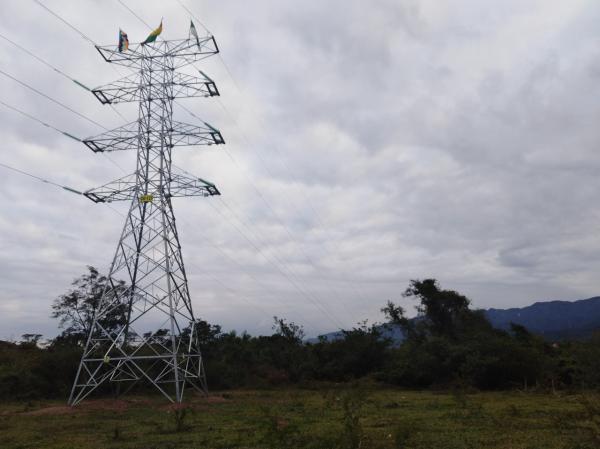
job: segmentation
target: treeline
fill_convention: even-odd
[[[481,311],[471,309],[469,299],[454,291],[441,289],[434,279],[411,282],[404,295],[417,300],[418,319],[407,319],[402,308],[389,301],[382,310],[388,324],[368,326],[365,322],[352,329],[343,331],[343,337],[332,341],[322,339],[314,343],[305,342],[302,327],[275,316],[273,335],[254,337],[245,333],[223,332],[220,326],[201,321],[197,323],[210,389],[249,388],[294,385],[312,388],[324,383],[354,381],[362,379],[405,388],[541,389],[539,390],[600,388],[600,333],[589,340],[556,343],[545,341],[517,324],[508,332],[492,328]],[[99,299],[104,278],[90,266],[90,272],[75,282],[73,289],[56,300],[53,307],[53,316],[61,320],[63,333],[43,347],[38,344],[39,335],[25,335],[22,342],[0,342],[0,398],[66,397],[75,374],[86,332],[91,320],[93,308]],[[406,338],[400,344],[386,338],[385,326],[398,326]]]

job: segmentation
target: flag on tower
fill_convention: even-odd
[[[194,21],[190,21],[190,34],[195,38],[198,48],[199,50],[200,48],[200,44],[198,34],[193,22]]]
[[[128,50],[129,44],[128,37],[126,33],[120,29],[119,28],[119,32],[118,51],[121,52],[126,51]]]
[[[142,44],[143,45],[154,42],[161,33],[162,31],[162,19],[161,22],[158,28],[151,32],[146,39]]]

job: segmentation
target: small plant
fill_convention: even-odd
[[[583,407],[584,411],[584,422],[583,424],[588,431],[591,439],[596,441],[596,442],[600,443],[600,402],[596,400],[593,400],[589,397],[582,395],[580,399],[580,403]]]
[[[296,442],[298,435],[298,429],[286,419],[274,413],[272,409],[267,407],[261,407],[262,418],[260,424],[263,430],[263,441],[269,448],[274,449],[294,448],[298,447],[295,442]]]
[[[405,448],[407,443],[411,436],[413,432],[413,428],[408,424],[404,422],[397,424],[393,433],[395,446],[397,449],[401,449]]]
[[[518,417],[522,415],[522,411],[516,405],[512,404],[510,404],[507,409],[508,415],[512,416],[513,417]]]
[[[457,388],[452,390],[452,397],[456,405],[457,409],[457,414],[465,418],[478,418],[482,416],[484,412],[482,404],[472,399],[467,393],[466,389],[462,388]]]
[[[113,427],[113,440],[117,441],[121,439],[121,430],[119,426],[118,425],[115,425],[114,429]]]
[[[181,404],[173,404],[168,411],[167,420],[167,425],[163,426],[160,422],[156,424],[156,428],[159,433],[169,433],[173,432],[178,433],[186,430],[190,427],[186,423],[186,418],[190,415],[191,410],[188,406]],[[172,426],[170,425],[172,422]]]
[[[461,408],[462,409],[466,409],[468,406],[468,397],[465,389],[460,387],[452,389],[452,397],[457,407]]]
[[[395,409],[400,408],[400,404],[399,403],[395,401],[384,403],[382,407],[386,409]]]
[[[354,389],[346,392],[341,398],[341,402],[343,413],[343,430],[340,439],[340,449],[360,449],[364,438],[362,426],[360,420],[362,414],[362,410],[367,398],[366,393],[361,389]]]

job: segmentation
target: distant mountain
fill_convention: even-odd
[[[487,318],[495,328],[506,330],[510,329],[510,322],[521,325],[532,332],[541,336],[548,340],[581,339],[590,337],[594,331],[600,330],[600,296],[587,299],[574,301],[559,301],[537,302],[529,306],[520,308],[500,309],[492,308],[484,311]],[[388,337],[397,342],[401,342],[404,338],[402,331],[397,327],[382,326],[381,330],[384,337]],[[330,341],[343,338],[343,333],[338,331],[322,335],[326,340]],[[318,341],[318,337],[307,341],[313,343]]]
[[[588,299],[580,300],[571,302],[567,301],[559,301],[537,302],[530,306],[521,308],[501,309],[490,309],[485,311],[487,317],[493,326],[500,329],[509,329],[511,322],[522,325],[532,332],[540,335],[550,340],[565,339],[576,339],[589,337],[594,331],[600,329],[600,296]]]

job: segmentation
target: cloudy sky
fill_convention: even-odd
[[[189,109],[223,132],[227,146],[177,148],[174,163],[218,185],[222,198],[177,198],[175,205],[195,314],[228,329],[270,333],[273,314],[304,324],[308,336],[350,326],[363,319],[382,320],[379,309],[390,299],[412,310],[412,303],[400,295],[410,279],[430,277],[469,296],[476,307],[513,307],[554,299],[576,300],[600,294],[600,126],[600,51],[599,40],[600,4],[594,0],[490,0],[258,1],[40,0],[44,5],[96,43],[115,44],[119,27],[125,30],[133,43],[144,39],[149,30],[126,6],[154,28],[164,16],[164,39],[187,37],[190,17],[181,2],[197,17],[197,30],[214,34],[223,53],[202,63],[202,69],[218,82],[221,98],[180,100]],[[58,324],[49,317],[52,301],[92,264],[106,273],[122,227],[125,203],[108,207],[0,167],[0,338],[16,338],[29,331],[55,336]],[[122,118],[77,85],[4,39],[8,38],[71,77],[93,88],[125,75],[103,61],[90,42],[33,0],[2,0],[0,11],[0,100],[78,137],[102,133],[102,128],[26,88],[5,75],[13,76],[107,128],[121,126]],[[81,190],[101,185],[134,169],[134,153],[95,155],[83,145],[0,105],[0,162]],[[136,119],[136,105],[122,105],[118,110],[130,120]],[[178,109],[177,119],[193,124],[197,119]]]

